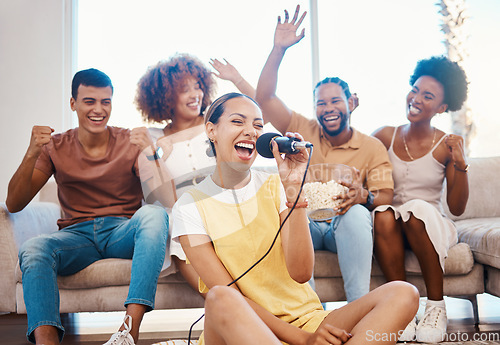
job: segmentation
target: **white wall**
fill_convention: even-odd
[[[71,32],[73,13],[73,0],[1,0],[0,5],[0,158],[2,163],[0,170],[0,203],[6,199],[8,182],[22,160],[28,146],[32,125],[50,125],[58,132],[70,128],[71,112],[69,108],[70,86],[72,72],[71,67],[71,49],[65,49],[71,42]]]

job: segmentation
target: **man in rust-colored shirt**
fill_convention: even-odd
[[[60,230],[54,233],[30,239],[21,246],[19,254],[24,296],[28,317],[28,327],[27,336],[30,341],[46,345],[60,343],[64,333],[59,314],[57,275],[71,275],[104,258],[121,258],[132,259],[132,270],[128,297],[124,302],[126,309],[126,317],[119,331],[113,335],[108,343],[130,345],[137,341],[140,323],[145,312],[153,309],[157,282],[165,255],[168,232],[168,217],[164,208],[150,205],[140,207],[143,196],[138,164],[150,161],[153,165],[158,157],[156,153],[148,158],[130,130],[107,125],[111,111],[113,89],[111,81],[107,75],[95,69],[79,71],[73,78],[71,107],[77,114],[80,127],[52,136],[53,129],[48,126],[34,126],[28,150],[21,164],[10,181],[6,203],[10,212],[18,212],[28,204],[53,174],[58,187],[58,198],[64,214],[58,222]],[[146,179],[152,172],[145,169]]]

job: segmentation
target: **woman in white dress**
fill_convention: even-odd
[[[169,173],[172,178],[171,182],[174,195],[174,201],[180,197],[183,192],[191,188],[212,172],[215,162],[204,128],[204,121],[203,114],[212,101],[215,95],[216,85],[212,72],[197,58],[188,54],[177,54],[167,60],[161,61],[149,68],[139,81],[136,96],[135,103],[145,122],[165,125],[163,128],[141,128],[145,144],[152,146],[155,151],[162,148],[162,158]],[[197,284],[198,276],[191,266],[185,263],[185,257],[179,244],[171,242],[169,246],[178,246],[177,250],[169,250],[177,254],[172,257],[175,265],[170,265],[170,256],[166,257],[162,276],[168,275],[178,269],[189,283],[197,290]],[[239,90],[252,96],[256,91],[241,76],[237,70],[226,61],[225,65],[216,59],[209,62],[219,72],[216,76],[223,79],[232,81]],[[164,205],[171,216],[171,205]]]
[[[428,300],[423,318],[417,325],[414,317],[399,340],[408,341],[416,339],[423,342],[442,342],[446,333],[447,318],[443,294],[443,280],[444,262],[449,248],[457,243],[457,233],[453,222],[445,216],[441,203],[441,192],[446,178],[447,196],[447,204],[452,214],[459,215],[464,212],[468,197],[467,163],[461,136],[445,133],[430,124],[435,115],[448,111],[455,111],[461,108],[467,97],[467,82],[465,73],[459,65],[445,57],[432,57],[428,59],[419,61],[410,80],[411,89],[407,97],[406,115],[409,123],[398,127],[384,127],[376,131],[373,135],[382,141],[388,150],[393,169],[395,187],[392,205],[380,206],[374,210],[374,253],[387,281],[406,280],[404,261],[405,248],[411,249],[418,259],[426,285]]]

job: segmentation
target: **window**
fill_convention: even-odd
[[[367,134],[384,125],[398,125],[406,122],[405,116],[406,96],[410,89],[409,78],[418,60],[434,55],[446,54],[439,27],[439,17],[435,0],[407,1],[387,1],[379,2],[358,0],[340,1],[318,0],[320,74],[322,78],[328,76],[337,76],[347,82],[352,93],[356,92],[360,100],[360,107],[353,112],[351,119],[353,127]],[[435,123],[439,128],[444,125]]]
[[[121,0],[86,0],[78,2],[77,70],[92,67],[100,69],[110,75],[115,87],[111,124],[130,128],[144,125],[133,103],[137,82],[149,66],[178,52],[193,54],[208,64],[210,58],[225,58],[233,64],[252,85],[256,86],[262,68],[272,47],[277,16],[287,9],[293,14],[296,3],[284,0],[269,1],[195,0],[174,1],[162,0],[125,1]],[[408,81],[417,60],[445,53],[440,25],[441,18],[434,0],[387,0],[375,2],[368,0],[337,1],[333,0],[311,0],[300,2],[302,9],[309,11],[309,2],[318,6],[319,53],[312,61],[318,61],[319,77],[338,76],[349,83],[352,92],[356,92],[360,99],[360,106],[352,115],[352,126],[368,134],[383,125],[397,125],[405,123],[405,101],[409,86]],[[495,43],[500,35],[500,26],[496,18],[500,12],[500,2],[493,0],[468,1],[470,20],[470,62],[467,72],[471,84],[468,104],[473,108],[477,130],[471,148],[472,156],[500,155],[498,146],[489,144],[496,140],[496,129],[500,128],[500,117],[492,112],[496,107],[495,83],[500,79],[500,71],[495,60],[500,52],[499,46]],[[289,49],[280,68],[278,94],[289,107],[309,117],[313,117],[311,39],[311,21],[314,17],[309,13],[303,24],[307,37]],[[445,131],[450,131],[450,115],[444,114],[433,119],[433,124]],[[230,83],[218,80],[219,94],[235,90]]]
[[[282,15],[285,8],[291,11],[295,11],[295,4],[290,5],[290,1],[279,1],[257,0],[245,2],[237,2],[230,0],[192,0],[176,1],[154,0],[134,1],[112,0],[87,0],[79,2],[78,15],[78,70],[92,67],[97,68],[108,74],[113,82],[115,89],[112,114],[110,124],[131,128],[143,125],[139,114],[133,104],[137,83],[148,67],[163,59],[167,59],[177,52],[195,55],[208,65],[209,58],[226,59],[235,66],[248,81],[256,87],[260,73],[273,44],[274,31],[278,15]],[[294,54],[287,57],[280,71],[280,81],[279,96],[291,102],[296,109],[304,112],[310,112],[312,102],[309,39],[305,38],[300,44],[300,48],[293,47]],[[218,94],[236,90],[230,82],[218,80]]]

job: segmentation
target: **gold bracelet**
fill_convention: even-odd
[[[460,169],[456,164],[455,162],[454,164],[454,168],[458,171],[467,173],[469,169],[469,164],[466,164],[465,168],[464,169]]]

